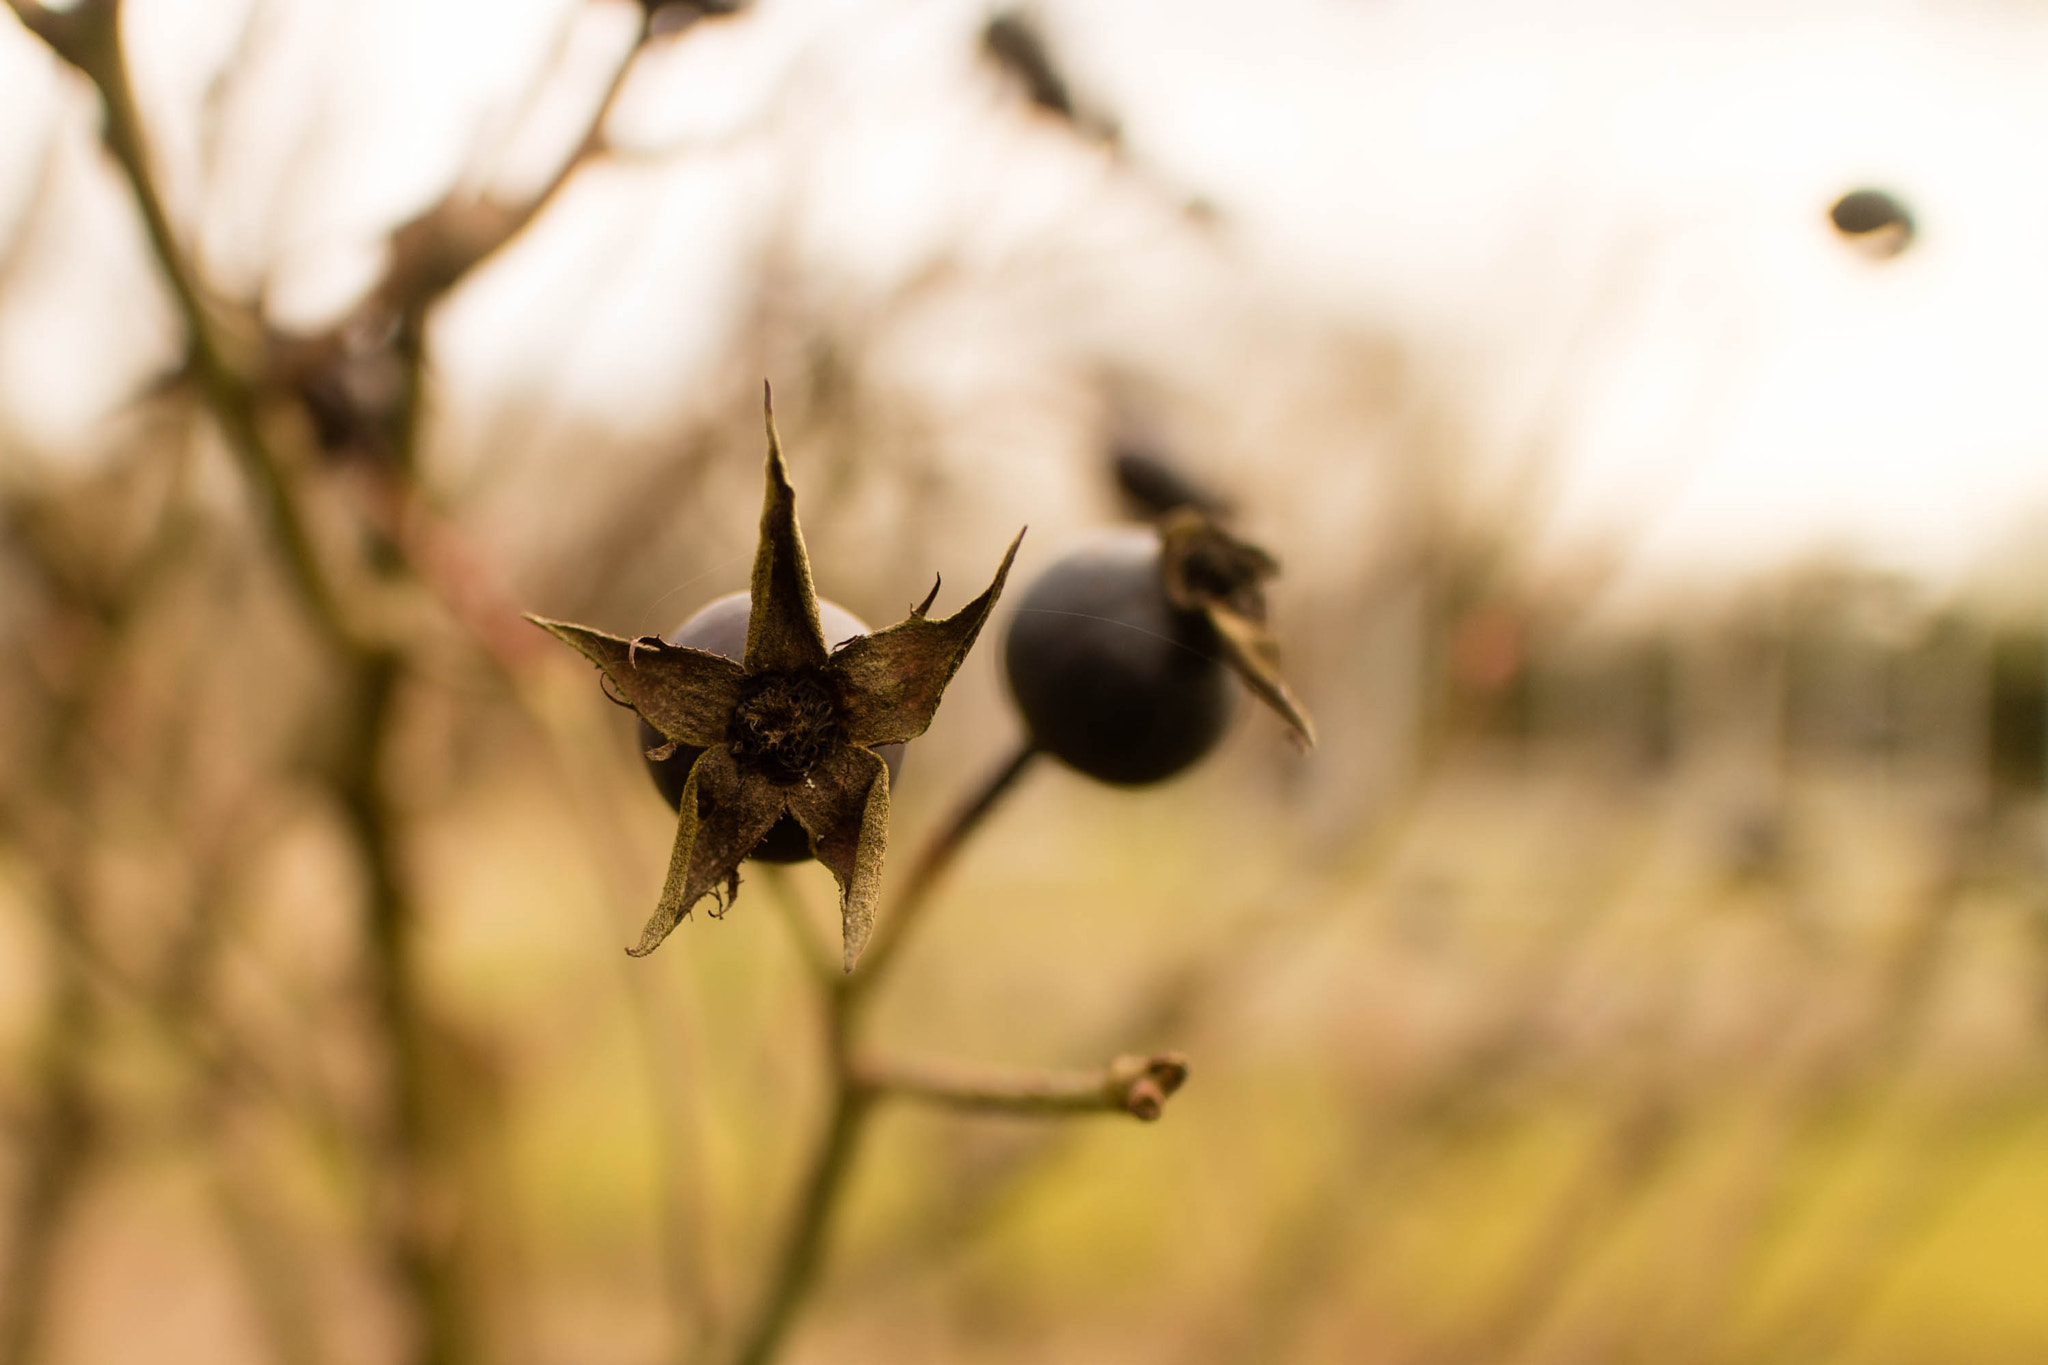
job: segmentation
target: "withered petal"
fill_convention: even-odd
[[[842,891],[842,927],[845,971],[851,973],[872,933],[886,844],[889,807],[888,769],[882,759],[866,748],[845,745],[826,758],[803,781],[786,789],[787,808],[810,835],[814,855],[832,872]]]
[[[995,606],[1024,533],[1021,529],[1003,558],[988,589],[952,616],[938,622],[918,614],[882,631],[847,642],[831,656],[827,668],[840,684],[848,740],[855,745],[876,745],[908,741],[925,732],[932,720],[944,692]]]
[[[1312,721],[1279,672],[1277,645],[1266,626],[1219,604],[1211,603],[1203,611],[1222,641],[1225,660],[1235,670],[1249,689],[1287,722],[1299,747],[1312,747],[1317,739]]]
[[[631,706],[667,739],[701,748],[725,741],[731,716],[739,699],[743,670],[731,660],[703,650],[667,644],[652,637],[631,641],[578,625],[528,615],[528,619],[573,647],[603,670]]]
[[[790,483],[772,413],[772,397],[764,383],[764,418],[768,443],[765,493],[751,585],[751,613],[743,661],[747,673],[792,671],[824,664],[827,654],[808,557],[796,515],[794,490]]]
[[[666,882],[656,910],[643,929],[639,944],[627,952],[639,958],[653,951],[702,897],[730,879],[741,863],[784,812],[783,792],[768,782],[747,779],[735,766],[730,750],[722,744],[706,749],[692,768],[680,798],[678,829]]]

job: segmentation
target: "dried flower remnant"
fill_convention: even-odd
[[[876,748],[913,739],[927,729],[947,686],[995,606],[1022,537],[1011,543],[989,587],[949,619],[931,620],[929,597],[902,623],[828,648],[769,397],[763,388],[767,440],[766,485],[744,657],[739,661],[646,636],[631,641],[573,624],[530,617],[598,665],[619,693],[667,742],[648,753],[659,759],[683,746],[703,749],[685,781],[670,867],[660,900],[631,955],[651,953],[704,895],[737,885],[737,867],[786,813],[794,817],[841,888],[844,965],[851,972],[872,930],[887,830],[890,780]]]
[[[1128,502],[1157,527],[1161,540],[1159,569],[1168,600],[1174,608],[1203,616],[1218,638],[1227,662],[1251,690],[1287,721],[1294,739],[1305,749],[1315,743],[1313,724],[1278,672],[1278,647],[1267,628],[1263,583],[1278,572],[1278,562],[1263,549],[1230,535],[1221,525],[1232,509],[1229,502],[1187,475],[1173,460],[1137,440],[1125,439],[1111,458],[1115,481]]]
[[[1185,506],[1160,519],[1161,573],[1168,598],[1176,608],[1201,614],[1217,634],[1226,661],[1248,688],[1286,721],[1297,745],[1305,750],[1315,744],[1314,724],[1279,672],[1279,650],[1267,624],[1263,582],[1278,572],[1278,562],[1262,549],[1232,536],[1199,510]]]

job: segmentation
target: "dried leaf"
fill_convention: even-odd
[[[743,663],[747,674],[815,668],[825,663],[827,654],[807,553],[796,515],[795,494],[789,480],[774,422],[771,397],[764,384],[764,414],[768,443],[765,493],[751,587],[751,613]]]
[[[1226,659],[1251,691],[1289,723],[1297,743],[1304,748],[1315,744],[1314,724],[1279,672],[1279,649],[1264,621],[1267,617],[1262,582],[1278,571],[1278,563],[1261,548],[1232,536],[1194,508],[1181,508],[1161,520],[1161,570],[1169,600],[1180,609],[1202,611],[1220,637]]]
[[[602,669],[628,704],[668,739],[699,748],[724,742],[731,713],[739,698],[743,674],[740,666],[722,656],[701,650],[668,644],[652,638],[630,641],[585,627],[531,615],[527,618],[569,644]]]
[[[1001,562],[990,587],[954,615],[938,622],[917,614],[888,629],[850,641],[833,654],[827,666],[846,699],[845,723],[849,742],[862,746],[910,741],[928,729],[944,691],[976,639],[1000,595],[1024,532],[1020,530]]]
[[[779,819],[784,809],[780,791],[770,784],[747,779],[735,766],[729,749],[722,745],[706,749],[693,766],[680,798],[678,829],[666,882],[657,909],[644,928],[639,944],[627,951],[634,957],[645,956],[658,946],[704,895],[733,880],[739,865]]]
[[[889,791],[886,763],[868,749],[850,746],[837,751],[802,783],[789,789],[788,807],[811,836],[814,854],[832,873],[842,890],[842,923],[845,971],[851,973],[872,933],[887,839]]]
[[[1248,688],[1286,721],[1297,744],[1305,749],[1316,743],[1314,724],[1279,672],[1277,645],[1266,626],[1220,605],[1211,604],[1204,612],[1223,643],[1225,658]]]

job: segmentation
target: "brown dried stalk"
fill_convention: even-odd
[[[1166,1102],[1184,1083],[1188,1070],[1186,1058],[1177,1052],[1144,1056],[1123,1056],[1094,1071],[1040,1071],[996,1070],[925,1061],[870,1059],[853,1066],[854,1085],[877,1095],[889,1095],[967,1111],[1047,1116],[1122,1112],[1147,1122],[1158,1120]]]
[[[1037,751],[1027,743],[1005,760],[924,847],[890,913],[882,919],[861,967],[849,978],[834,972],[782,877],[771,878],[807,959],[825,965],[810,972],[823,997],[831,1104],[765,1291],[733,1354],[734,1365],[765,1365],[776,1357],[801,1305],[814,1287],[834,1214],[845,1192],[862,1133],[877,1101],[895,1097],[972,1111],[1051,1117],[1120,1112],[1153,1122],[1187,1077],[1187,1062],[1178,1054],[1118,1058],[1101,1070],[1088,1072],[998,1071],[935,1061],[858,1057],[852,1043],[863,1005],[885,975],[905,934],[928,906],[939,881],[967,840],[1028,770]]]

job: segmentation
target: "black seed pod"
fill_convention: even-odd
[[[1162,574],[1160,534],[1146,527],[1106,532],[1053,565],[1027,592],[1015,612],[1004,650],[1009,684],[1035,744],[1092,778],[1115,784],[1136,785],[1163,780],[1190,766],[1216,745],[1234,712],[1236,692],[1217,631],[1202,611],[1172,604]]]
[[[749,593],[742,591],[716,600],[702,608],[665,637],[668,643],[714,652],[738,662],[744,654],[751,611]],[[808,837],[795,818],[785,813],[749,855],[756,860],[781,863],[798,863],[812,858]],[[658,791],[672,808],[679,807],[681,794],[692,766],[704,750],[680,745],[668,758],[645,760]],[[821,599],[817,605],[826,642],[834,646],[871,630],[864,622],[838,605]],[[904,745],[894,744],[876,749],[887,765],[892,786],[900,770]],[[661,747],[666,740],[642,718],[638,727],[643,752]]]

